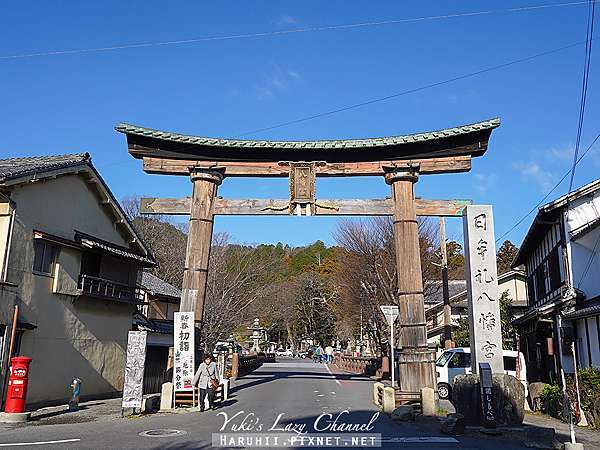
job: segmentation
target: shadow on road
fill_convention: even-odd
[[[257,370],[248,375],[239,378],[231,389],[233,392],[257,386],[266,383],[284,379],[314,379],[333,380],[332,375],[317,371],[295,370],[277,371],[273,371],[257,369]],[[335,373],[335,379],[342,381],[346,381],[350,380],[355,381],[371,383],[375,381],[364,376],[346,373]]]
[[[68,415],[76,415],[79,411],[83,411],[87,410],[91,407],[106,404],[103,402],[98,402],[85,405],[80,405],[77,411],[70,411],[67,406],[61,409],[56,410],[38,414],[34,413],[30,418],[29,422],[34,422],[59,416]]]

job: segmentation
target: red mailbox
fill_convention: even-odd
[[[13,357],[11,361],[11,371],[8,385],[8,389],[5,407],[5,413],[23,413],[25,409],[26,397],[28,384],[29,366],[33,358],[25,357]]]

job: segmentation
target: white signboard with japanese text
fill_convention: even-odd
[[[142,408],[143,384],[145,366],[147,331],[129,331],[126,358],[125,374],[122,403],[122,408]]]
[[[194,312],[176,312],[174,315],[174,353],[173,382],[175,392],[184,391],[193,391],[192,382],[194,375]]]
[[[465,257],[469,312],[469,321],[471,356],[472,372],[477,373],[479,362],[486,362],[490,364],[493,373],[504,373],[502,346],[502,339],[496,259],[496,253],[492,205],[471,205],[464,208],[463,215],[463,225],[465,244]]]

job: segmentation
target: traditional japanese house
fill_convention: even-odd
[[[512,266],[526,265],[528,300],[528,309],[524,315],[516,320],[521,339],[521,348],[527,362],[527,371],[530,381],[542,381],[549,382],[560,381],[560,368],[568,373],[574,370],[571,342],[575,343],[576,361],[580,367],[600,367],[600,267],[597,253],[600,249],[600,179],[543,206],[539,209]]]
[[[32,357],[28,397],[28,404],[66,402],[72,377],[82,379],[83,398],[115,395],[122,390],[127,336],[137,304],[142,302],[137,293],[137,283],[143,268],[155,265],[155,260],[130,223],[118,202],[92,164],[89,153],[68,155],[0,159],[0,326],[2,375],[6,375],[9,362],[14,310],[18,307],[15,335],[12,345],[12,354]]]

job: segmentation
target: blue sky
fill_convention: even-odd
[[[86,2],[3,2],[0,8],[0,156],[4,157],[89,151],[95,164],[118,198],[132,195],[173,197],[189,195],[192,187],[186,178],[144,174],[140,162],[128,156],[124,137],[112,129],[120,121],[182,133],[227,137],[432,83],[584,40],[587,8],[581,5],[318,32],[15,59],[1,59],[8,55],[166,41],[491,10],[554,3],[558,0],[439,1],[392,2],[304,1],[207,2],[120,1]],[[422,176],[416,187],[417,195],[429,198],[465,198],[495,206],[496,235],[503,234],[546,193],[570,166],[577,125],[584,46],[580,46],[474,77],[338,114],[248,136],[266,139],[301,139],[374,137],[440,129],[499,116],[503,125],[493,133],[487,155],[474,161],[471,174]],[[284,241],[298,246],[320,239],[330,243],[337,221],[330,218],[217,218],[215,231],[228,231],[235,241],[251,243]],[[318,179],[317,191],[320,198],[371,198],[389,196],[389,187],[380,178]],[[287,180],[226,179],[218,192],[227,198],[287,198]],[[598,82],[598,55],[592,63],[587,112],[582,141],[584,149],[600,131],[600,112]],[[575,186],[594,180],[600,166],[600,143],[578,167]],[[508,236],[519,245],[531,221],[531,217]],[[462,240],[460,219],[448,222],[449,236]],[[563,185],[551,199],[565,192]]]

